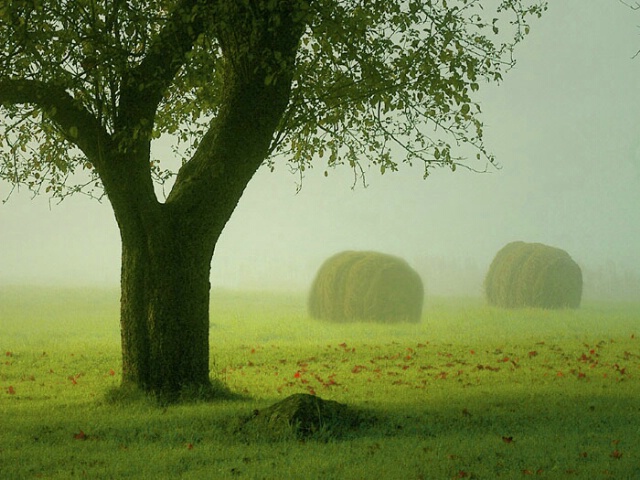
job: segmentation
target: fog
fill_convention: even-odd
[[[402,256],[423,275],[428,295],[480,295],[482,278],[494,255],[505,244],[514,240],[541,242],[567,250],[584,270],[586,297],[640,297],[640,87],[640,57],[632,58],[640,47],[640,14],[612,0],[553,0],[547,14],[532,24],[532,32],[516,50],[517,66],[505,75],[502,85],[482,85],[480,92],[486,144],[503,168],[484,174],[439,169],[424,181],[420,167],[380,176],[375,168],[367,172],[368,187],[354,186],[349,168],[330,170],[326,179],[321,161],[303,179],[301,192],[295,193],[299,179],[282,164],[272,173],[264,167],[253,178],[217,246],[212,267],[212,285],[234,288],[306,289],[324,258],[344,249],[377,250]],[[0,209],[0,284],[118,285],[120,256],[119,232],[109,206],[83,197],[70,198],[59,205],[20,189]],[[0,198],[6,198],[11,186],[0,183]]]

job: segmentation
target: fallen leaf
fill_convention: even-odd
[[[74,434],[73,437],[74,439],[79,440],[86,440],[87,438],[87,436],[83,430],[78,431],[80,432]]]

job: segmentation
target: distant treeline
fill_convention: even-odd
[[[469,258],[421,257],[413,259],[411,263],[423,278],[426,295],[443,296],[473,296],[480,297],[484,295],[483,284],[489,265],[490,260],[485,264]],[[598,266],[584,265],[576,259],[582,270],[583,276],[583,300],[640,301],[640,273],[611,262]]]

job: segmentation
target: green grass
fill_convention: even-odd
[[[297,479],[609,478],[624,479],[640,477],[640,305],[585,304],[579,311],[495,310],[474,299],[426,299],[424,317],[421,324],[333,324],[310,320],[305,311],[305,297],[295,294],[215,292],[212,299],[211,374],[249,399],[162,407],[142,399],[109,404],[106,394],[119,384],[120,362],[117,291],[5,288],[0,290],[0,479],[47,478],[200,478]],[[309,392],[371,412],[379,421],[345,437],[305,441],[252,439],[233,433],[239,418],[296,392]]]

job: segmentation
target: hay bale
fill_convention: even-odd
[[[553,309],[562,308],[579,308],[582,294],[582,271],[565,250],[537,243],[513,242],[503,247],[496,255],[489,269],[484,284],[487,301],[491,305],[506,308],[532,307]]]
[[[421,317],[424,295],[423,283],[418,273],[403,260],[397,257],[377,252],[357,251],[345,251],[330,257],[320,268],[312,285],[308,300],[309,314],[314,318],[340,322],[357,321],[373,321],[389,323],[402,321],[419,322]]]

